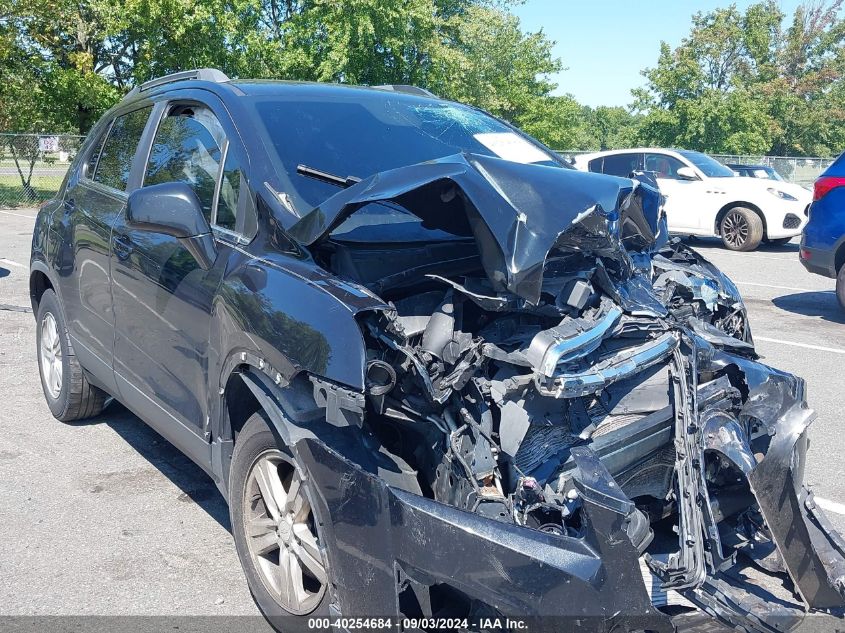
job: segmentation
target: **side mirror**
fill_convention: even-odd
[[[680,180],[686,180],[690,181],[699,180],[699,178],[694,169],[688,166],[684,166],[677,169],[676,174]]]
[[[179,239],[199,236],[210,232],[210,228],[203,214],[199,200],[193,190],[183,182],[170,182],[139,188],[129,195],[127,210],[127,225],[137,230],[166,234]]]
[[[129,196],[126,215],[128,228],[167,235],[178,239],[197,261],[204,270],[210,269],[216,256],[216,249],[210,227],[203,214],[200,202],[193,190],[183,182],[169,182],[143,187],[134,191]]]

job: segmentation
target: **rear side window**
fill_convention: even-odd
[[[603,173],[616,176],[624,177],[628,177],[632,171],[638,170],[639,166],[638,154],[616,154],[604,156]]]
[[[146,107],[117,117],[102,148],[93,177],[94,181],[121,191],[125,192],[131,169],[133,160],[138,144],[151,111],[151,107]]]
[[[216,185],[225,143],[225,135],[215,115],[205,106],[174,106],[162,121],[157,131],[151,152],[144,182],[144,186],[170,182],[185,182],[196,193],[207,221],[211,224]],[[233,177],[234,185],[230,182],[224,193],[224,206],[234,200],[232,190],[239,185],[239,180]]]
[[[589,161],[588,166],[589,171],[596,173],[602,173],[602,165],[603,157],[600,157]]]

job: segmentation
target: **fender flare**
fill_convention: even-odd
[[[224,404],[225,386],[230,378],[240,379],[257,401],[259,408],[265,412],[270,421],[273,432],[284,445],[292,447],[301,439],[317,437],[313,431],[302,423],[318,422],[324,411],[316,406],[311,410],[298,410],[294,401],[294,394],[302,390],[301,383],[292,384],[283,380],[277,381],[279,373],[268,373],[269,365],[260,368],[255,356],[247,354],[247,359],[233,366],[219,390],[219,397],[215,399],[218,411],[214,418],[217,422],[217,427],[212,429],[212,470],[220,475],[221,491],[228,499],[229,474],[232,453],[234,449],[235,435],[229,424],[226,408]]]
[[[33,275],[36,272],[44,274],[50,284],[51,288],[57,296],[63,317],[65,316],[64,311],[64,306],[59,285],[55,277],[54,271],[41,259],[33,259],[30,263],[28,278],[30,301],[34,316],[37,311],[37,305],[33,297],[31,284]]]

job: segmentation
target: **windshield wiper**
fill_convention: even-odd
[[[304,176],[312,178],[330,184],[344,188],[350,187],[361,181],[361,178],[350,176],[342,177],[301,164],[297,165],[297,173]]]

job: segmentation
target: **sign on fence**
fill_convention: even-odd
[[[43,153],[50,152],[57,152],[59,149],[59,136],[40,136],[38,139],[38,143],[39,151]]]

